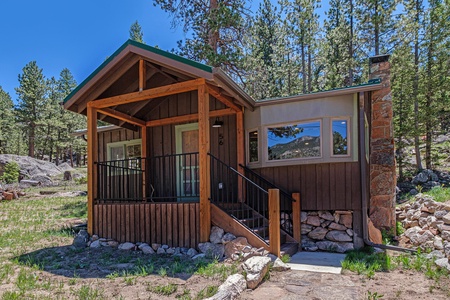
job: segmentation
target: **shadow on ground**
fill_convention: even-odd
[[[207,269],[212,260],[202,259],[193,260],[187,256],[157,255],[156,254],[150,255],[144,254],[140,251],[127,251],[119,250],[115,248],[103,247],[99,249],[83,248],[77,248],[71,245],[65,246],[46,248],[23,254],[14,258],[19,264],[48,272],[53,274],[70,278],[111,278],[123,276],[146,276],[152,274],[177,278],[186,280],[199,270]]]

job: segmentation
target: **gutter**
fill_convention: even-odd
[[[360,141],[359,146],[360,150],[359,153],[360,171],[362,176],[361,180],[362,202],[362,220],[363,240],[366,245],[383,249],[397,251],[401,252],[416,253],[417,250],[396,246],[391,245],[377,244],[369,240],[368,227],[368,204],[367,189],[366,164],[365,129],[364,100],[364,92],[359,92],[359,131]]]

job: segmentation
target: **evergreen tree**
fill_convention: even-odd
[[[14,112],[13,109],[14,107],[13,102],[9,94],[3,90],[0,85],[0,153],[11,153],[12,147],[12,139],[15,128]]]
[[[132,40],[142,43],[144,43],[143,36],[143,32],[141,27],[137,20],[131,25],[129,32],[129,38]]]
[[[19,75],[19,87],[15,89],[18,96],[18,104],[16,109],[18,121],[27,127],[28,147],[28,154],[31,158],[35,156],[35,145],[36,129],[41,121],[45,111],[45,98],[47,90],[46,81],[42,70],[37,65],[35,61],[32,61],[23,68],[23,74]]]

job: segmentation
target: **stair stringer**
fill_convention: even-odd
[[[243,225],[235,219],[226,213],[218,207],[215,204],[211,203],[211,220],[212,224],[221,228],[226,232],[230,232],[236,236],[242,236],[246,238],[249,243],[254,247],[259,248],[263,247],[265,250],[269,251],[269,246],[250,230]]]

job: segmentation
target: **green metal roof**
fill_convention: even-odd
[[[268,101],[273,101],[291,98],[301,96],[318,94],[327,92],[336,91],[347,90],[355,89],[368,86],[377,85],[381,83],[381,79],[377,78],[379,79],[372,79],[365,83],[357,85],[341,87],[339,88],[335,88],[327,90],[322,90],[304,94],[293,95],[281,97],[268,98],[264,99],[256,100],[256,104],[257,103]]]
[[[196,68],[209,73],[213,73],[213,67],[200,63],[160,49],[132,40],[128,40],[119,48],[107,59],[79,85],[64,99],[64,104],[69,100],[84,86],[95,76],[107,65],[120,53],[128,46],[131,45],[151,52],[185,64]]]

